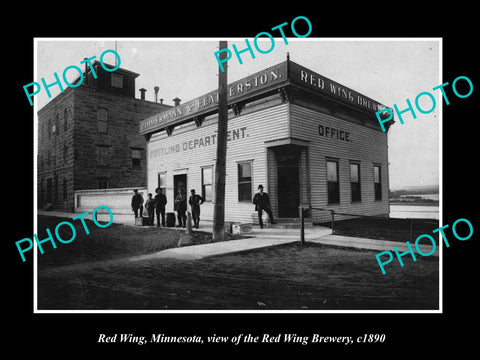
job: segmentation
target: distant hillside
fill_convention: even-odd
[[[439,192],[439,185],[419,185],[417,186],[405,186],[392,189],[390,190],[393,192],[397,194],[438,194]]]

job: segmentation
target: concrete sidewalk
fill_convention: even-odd
[[[150,254],[140,256],[130,259],[131,261],[140,260],[153,259],[172,258],[188,260],[192,260],[221,255],[240,252],[291,243],[300,241],[300,229],[267,228],[261,229],[257,228],[250,233],[244,235],[252,237],[248,238],[199,245],[195,245],[178,248],[173,248]],[[306,241],[316,239],[327,235],[331,233],[331,229],[324,227],[316,226],[305,230],[305,237]]]
[[[292,243],[300,241],[300,229],[288,229],[276,227],[272,227],[261,229],[254,225],[252,232],[247,234],[250,238],[205,244],[173,248],[150,254],[134,257],[129,260],[133,261],[170,258],[185,260],[192,260],[233,253]],[[305,241],[319,244],[379,251],[393,251],[394,246],[400,252],[406,252],[408,248],[405,242],[398,242],[336,235],[332,235],[330,228],[318,226],[305,227]],[[135,227],[133,215],[114,214],[113,222]],[[79,215],[79,213],[73,213],[46,211],[38,211],[39,215],[66,217],[72,218]],[[213,232],[213,222],[201,220],[199,229],[194,231]],[[420,245],[421,251],[426,254],[432,250],[432,245]],[[98,214],[98,221],[109,221],[109,214]],[[432,256],[439,256],[438,246]],[[185,228],[169,228],[184,232]],[[91,213],[84,218],[91,219]],[[414,243],[411,247],[415,250]]]
[[[301,241],[298,230],[294,233],[285,233],[285,229],[274,229],[278,231],[270,231],[262,233],[257,232],[252,234],[255,237],[244,239],[227,241],[200,245],[196,245],[169,249],[154,253],[131,258],[131,261],[172,258],[182,260],[195,260],[215,256],[241,252],[251,250],[297,242]],[[401,253],[407,251],[408,248],[405,242],[399,242],[335,235],[331,235],[331,229],[323,228],[305,235],[306,242],[334,246],[381,251],[389,251],[394,252],[394,246]],[[423,245],[419,247],[423,253],[429,253],[432,247],[428,245]],[[438,257],[438,247],[432,256]]]

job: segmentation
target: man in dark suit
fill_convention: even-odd
[[[186,221],[187,201],[187,197],[183,188],[180,188],[178,194],[175,199],[175,203],[177,212],[177,216],[179,224],[177,227],[186,227]]]
[[[267,193],[263,191],[263,185],[259,185],[258,188],[259,191],[255,194],[253,201],[253,204],[255,204],[255,209],[258,213],[258,218],[260,227],[263,228],[263,220],[262,222],[263,209],[268,214],[270,221],[271,225],[276,223],[274,220],[270,205],[270,201]]]
[[[155,203],[157,222],[157,227],[161,226],[160,225],[160,215],[161,213],[162,221],[162,226],[165,227],[165,206],[167,202],[166,196],[162,193],[162,189],[158,188],[154,191],[156,192],[155,199]]]
[[[191,207],[193,222],[194,220],[194,227],[198,229],[199,228],[200,212],[200,205],[203,204],[204,200],[201,196],[196,194],[195,189],[191,189],[191,195],[189,199],[189,203]]]
[[[143,206],[144,200],[141,194],[139,194],[137,189],[135,189],[131,201],[131,208],[135,215],[135,218],[140,217],[142,217],[143,211]]]

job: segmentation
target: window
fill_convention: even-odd
[[[105,166],[108,165],[109,161],[109,147],[107,146],[97,146],[96,149],[97,165]]]
[[[68,146],[65,144],[64,143],[63,152],[63,161],[66,162],[68,150]]]
[[[57,202],[58,198],[59,181],[59,178],[57,174],[54,179],[54,202]]]
[[[46,185],[46,203],[52,203],[52,178],[47,178]]]
[[[353,202],[357,202],[361,201],[361,197],[360,176],[360,165],[357,163],[351,163],[350,165],[350,169],[351,195],[351,201]]]
[[[338,161],[328,160],[327,163],[327,180],[328,200],[328,204],[333,204],[340,203],[339,185],[338,174]]]
[[[105,133],[107,132],[108,128],[108,113],[107,109],[103,108],[99,108],[98,110],[97,108],[97,128],[98,132]]]
[[[382,198],[381,178],[381,169],[379,165],[374,165],[374,184],[375,200],[381,200]]]
[[[56,167],[57,165],[56,149],[53,149],[52,152],[52,167]]]
[[[111,74],[111,86],[119,88],[123,88],[123,76],[121,75],[115,74]]]
[[[166,184],[167,176],[166,172],[161,172],[163,173],[158,173],[158,188],[160,188],[161,189],[163,194],[166,194]]]
[[[252,162],[244,162],[242,163],[238,163],[238,201],[252,201]]]
[[[208,166],[210,167],[205,167],[201,169],[202,173],[202,196],[204,199],[204,201],[208,201],[211,202],[213,198],[213,189],[212,185],[213,181],[213,170],[212,166]]]
[[[55,120],[52,124],[52,134],[53,136],[57,136],[58,134],[58,129],[59,117],[57,113]]]
[[[97,181],[97,189],[108,189],[109,187],[109,179],[105,178],[98,178]]]
[[[63,199],[66,200],[68,195],[67,186],[67,181],[65,178],[63,181]]]
[[[65,133],[67,131],[68,123],[68,110],[66,107],[64,110],[64,129]]]
[[[141,150],[139,149],[132,149],[132,166],[139,167],[141,166]]]

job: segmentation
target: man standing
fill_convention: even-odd
[[[137,189],[134,190],[134,194],[132,197],[131,204],[132,210],[134,213],[136,218],[140,216],[141,217],[143,213],[143,206],[144,200],[141,194],[139,194]],[[140,213],[139,211],[140,209]]]
[[[162,193],[162,189],[158,188],[154,191],[156,192],[155,199],[156,216],[157,220],[157,227],[161,226],[160,225],[160,215],[161,213],[162,221],[162,226],[165,227],[165,207],[167,203],[167,199],[165,195]]]
[[[270,221],[271,225],[276,223],[274,220],[272,212],[270,206],[270,201],[267,193],[263,192],[263,185],[259,185],[258,188],[259,191],[255,194],[253,201],[253,204],[255,204],[255,209],[258,213],[258,218],[260,227],[263,228],[263,220],[262,222],[263,209],[268,214]]]
[[[189,203],[191,207],[192,215],[192,216],[194,223],[195,228],[199,229],[200,211],[200,205],[203,204],[204,200],[201,196],[196,194],[194,189],[191,189],[191,195],[189,199]]]
[[[148,225],[152,226],[153,224],[154,226],[154,216],[155,202],[153,198],[151,193],[149,193],[148,196],[148,198],[145,204],[145,207],[147,211],[148,215]]]
[[[186,218],[187,202],[186,195],[183,188],[180,188],[178,194],[175,199],[175,203],[177,211],[177,216],[179,224],[177,227],[186,227]]]

